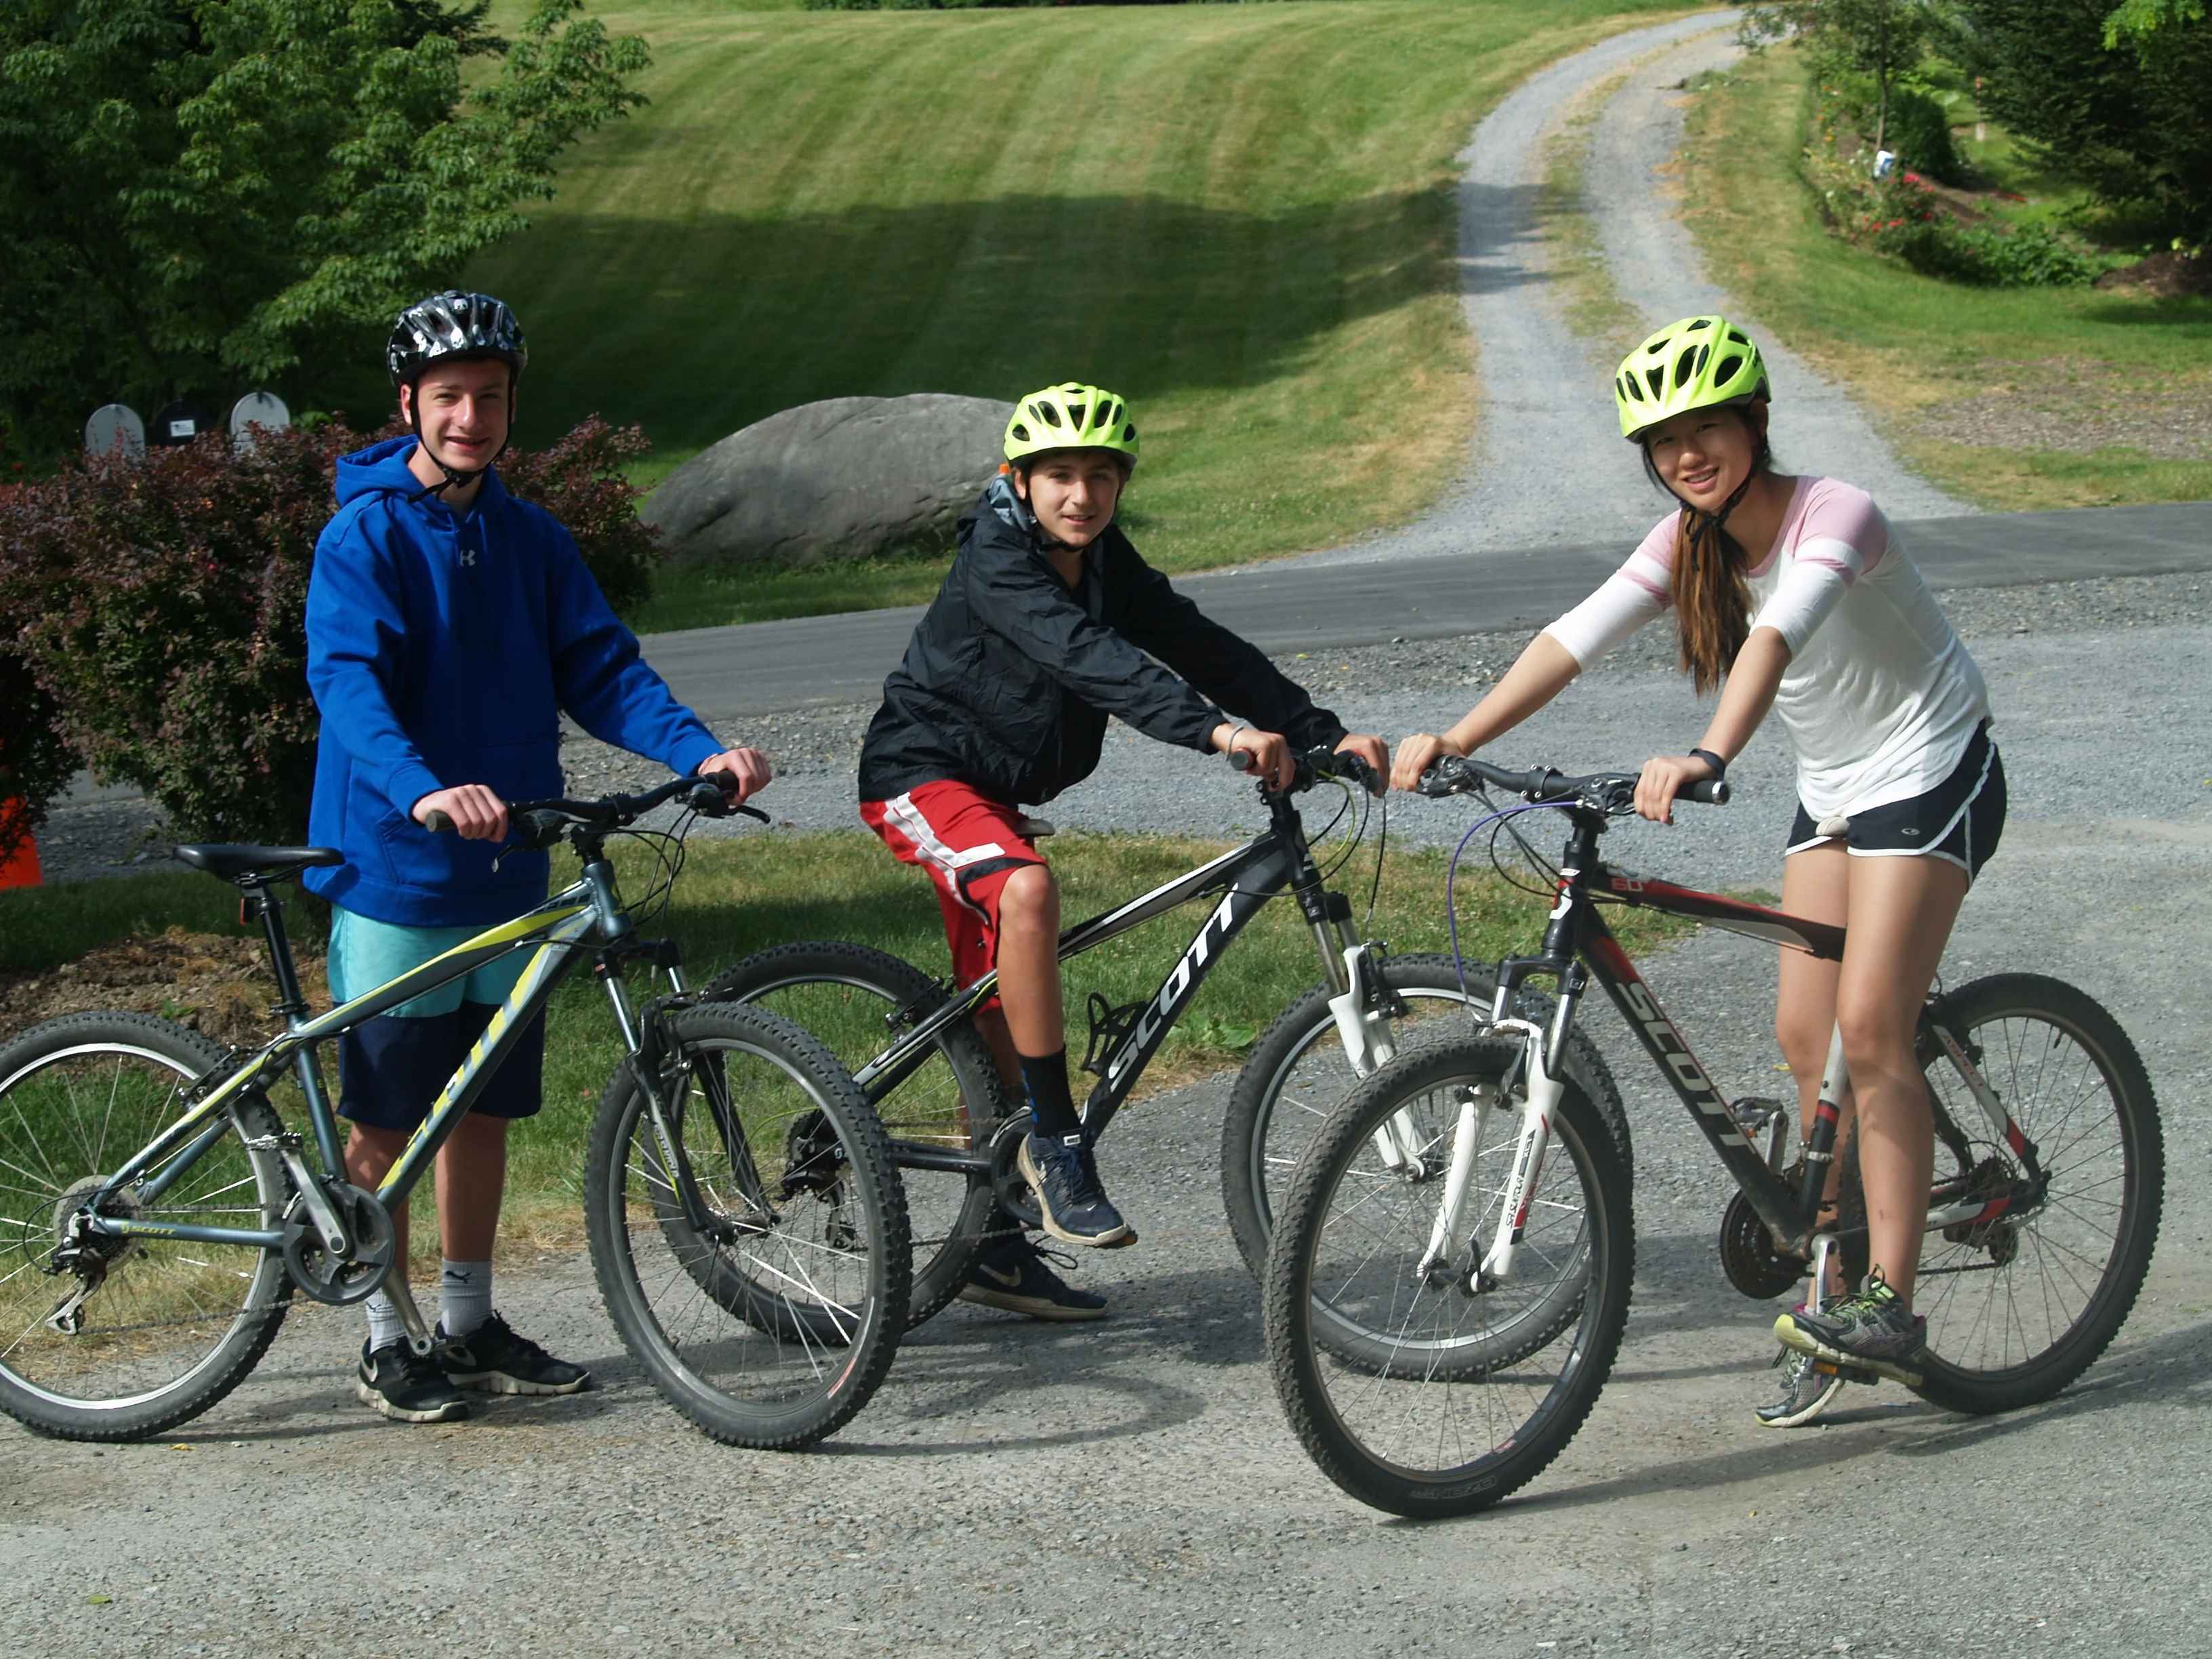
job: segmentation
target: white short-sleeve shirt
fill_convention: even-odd
[[[1801,802],[1815,819],[1854,813],[1923,793],[1950,775],[1989,709],[1985,682],[1887,520],[1866,492],[1835,479],[1800,477],[1767,559],[1747,574],[1753,604],[1752,626],[1776,629],[1791,653],[1774,705],[1796,750]],[[1586,600],[1545,629],[1586,667],[1669,607],[1678,514],[1661,520],[1616,574]]]

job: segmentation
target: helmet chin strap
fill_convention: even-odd
[[[441,483],[424,486],[408,499],[411,504],[434,495],[441,497],[448,488],[467,489],[482,477],[504,453],[512,439],[503,440],[501,445],[483,467],[472,470],[455,469],[446,463],[430,447],[420,428],[418,414],[411,388],[408,400],[408,426],[417,440],[418,447],[444,475]]]

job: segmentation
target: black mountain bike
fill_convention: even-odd
[[[903,1200],[881,1128],[842,1066],[802,1030],[766,1012],[697,1002],[685,993],[673,943],[640,936],[604,844],[623,832],[659,842],[662,877],[638,908],[648,915],[680,870],[682,832],[630,830],[635,819],[672,799],[709,817],[731,810],[714,782],[684,777],[635,797],[514,803],[515,844],[540,848],[566,842],[582,862],[580,879],[543,905],[318,1017],[300,989],[276,888],[306,868],[343,862],[332,849],[222,845],[180,846],[179,859],[240,888],[243,918],[261,921],[288,1029],[255,1051],[225,1051],[190,1029],[137,1014],[86,1012],[43,1023],[0,1048],[0,1407],[39,1431],[75,1439],[127,1440],[163,1432],[219,1401],[260,1360],[295,1297],[343,1305],[387,1291],[419,1354],[434,1343],[409,1291],[391,1217],[562,981],[588,965],[610,1000],[626,1051],[606,1086],[591,1131],[584,1187],[590,1251],[608,1310],[630,1351],[668,1401],[717,1440],[764,1448],[795,1448],[827,1436],[859,1410],[888,1370],[905,1322],[910,1257]],[[520,980],[376,1192],[349,1183],[315,1052],[342,1032],[516,951],[532,953]],[[665,969],[671,994],[635,1005],[621,973],[633,961]],[[277,1103],[296,1092],[309,1133],[289,1127]]]
[[[1086,1133],[1101,1136],[1207,975],[1262,906],[1287,890],[1310,927],[1325,977],[1278,1014],[1239,1073],[1224,1126],[1221,1161],[1225,1206],[1243,1259],[1256,1275],[1266,1261],[1276,1197],[1312,1135],[1355,1085],[1395,1054],[1463,1033],[1470,1007],[1490,1008],[1495,997],[1486,973],[1471,973],[1464,984],[1448,955],[1394,955],[1361,936],[1350,896],[1331,889],[1311,850],[1294,798],[1327,782],[1346,789],[1347,811],[1368,774],[1358,758],[1320,749],[1300,756],[1290,789],[1257,788],[1268,825],[1255,840],[1113,909],[1063,930],[1058,952],[1064,963],[1194,900],[1212,902],[1204,921],[1151,997],[1115,1008],[1092,994],[1085,1068],[1097,1077],[1082,1111]],[[994,1194],[1028,1227],[1039,1225],[1034,1200],[1013,1163],[1028,1114],[1009,1114],[1001,1079],[971,1016],[996,990],[996,973],[955,990],[897,957],[861,945],[817,941],[775,947],[747,958],[708,984],[706,995],[774,1009],[821,1038],[848,1066],[891,1137],[891,1156],[902,1175],[915,1242],[910,1321],[919,1324],[952,1300],[986,1236]],[[1626,1158],[1629,1134],[1614,1085],[1595,1045],[1575,1033],[1562,1044],[1563,1064]],[[1527,993],[1515,1005],[1525,1018],[1544,1018],[1549,1004]]]
[[[1863,1200],[1847,1165],[1833,1216],[1821,1208],[1846,1081],[1835,1042],[1802,1158],[1784,1167],[1783,1103],[1724,1099],[1605,924],[1603,903],[1646,907],[1840,960],[1844,930],[1613,870],[1597,854],[1608,818],[1631,812],[1635,776],[1510,771],[1448,757],[1423,782],[1431,795],[1497,787],[1566,815],[1570,830],[1540,953],[1498,964],[1497,1005],[1470,1036],[1401,1060],[1364,1083],[1316,1137],[1290,1186],[1266,1278],[1264,1310],[1271,1367],[1292,1426],[1325,1474],[1363,1502],[1410,1517],[1463,1514],[1493,1504],[1537,1475],[1577,1432],[1608,1376],[1626,1321],[1634,1254],[1629,1168],[1601,1112],[1559,1062],[1590,978],[1602,986],[1739,1186],[1721,1226],[1720,1255],[1732,1284],[1759,1299],[1784,1293],[1808,1273],[1816,1309],[1835,1263],[1849,1284],[1867,1267]],[[1928,1323],[1927,1354],[1898,1378],[1948,1409],[1990,1413],[2047,1400],[2080,1375],[2111,1343],[2140,1291],[2160,1223],[2163,1174],[2161,1129],[2142,1062],[2115,1019],[2082,992],[2043,975],[2007,974],[1929,996],[1917,1030],[1936,1132],[1935,1175],[1915,1304]],[[1559,988],[1547,1021],[1510,1015],[1505,999],[1534,975]],[[1377,1155],[1377,1130],[1413,1121],[1414,1158],[1394,1163]],[[1703,783],[1683,799],[1725,801],[1727,786]]]

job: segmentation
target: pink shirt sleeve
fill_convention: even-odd
[[[1889,548],[1889,532],[1886,520],[1865,491],[1825,478],[1813,485],[1805,510],[1785,550],[1788,562],[1773,592],[1752,622],[1752,628],[1767,627],[1778,632],[1794,659],[1860,577],[1873,572]]]
[[[1672,566],[1674,555],[1677,515],[1670,514],[1653,529],[1620,568],[1589,598],[1544,629],[1585,668],[1618,647],[1646,623],[1664,611],[1670,601]]]

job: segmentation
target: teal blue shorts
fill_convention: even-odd
[[[370,992],[487,930],[479,927],[419,927],[386,923],[334,906],[327,970],[333,1001],[340,1004]],[[530,961],[533,951],[520,949],[387,1012],[384,1018],[419,1018],[450,1014],[465,1002],[495,1006],[506,1000]]]

